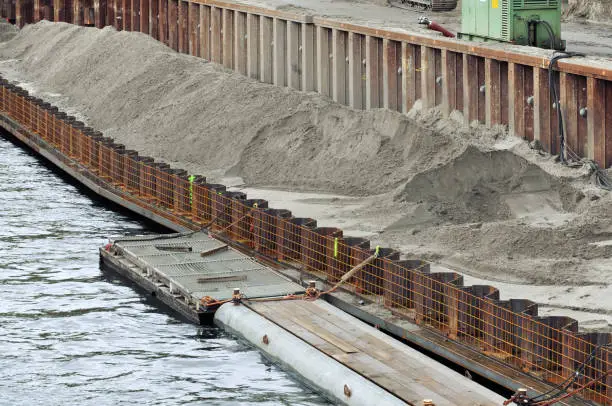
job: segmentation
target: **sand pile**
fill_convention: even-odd
[[[14,25],[7,22],[6,20],[0,19],[0,42],[4,42],[12,39],[19,31],[19,29]]]
[[[569,18],[577,18],[600,22],[612,22],[612,0],[569,0],[569,1],[563,12],[564,17]]]
[[[401,115],[382,110],[367,112],[356,111],[337,105],[314,94],[306,94],[255,82],[197,58],[177,54],[145,35],[114,31],[109,28],[98,30],[44,22],[26,28],[0,54],[3,59],[17,58],[16,68],[43,89],[66,96],[92,126],[145,154],[177,162],[205,173],[224,171],[243,177],[248,184],[360,194],[383,192],[392,189],[413,174],[448,160],[458,152],[456,145],[448,138],[439,136]]]
[[[525,280],[534,283],[603,283],[611,278],[612,239],[610,194],[588,185],[586,172],[558,166],[552,157],[540,155],[518,139],[507,136],[503,128],[489,129],[461,126],[461,117],[441,118],[439,112],[412,111],[409,117],[383,110],[355,111],[317,96],[255,82],[203,60],[178,54],[145,35],[43,22],[23,29],[14,39],[0,46],[1,75],[25,83],[40,96],[83,118],[87,123],[132,148],[209,177],[240,176],[247,185],[350,194],[364,200],[369,208],[350,211],[347,215],[371,220],[385,230],[375,241],[491,279]]]

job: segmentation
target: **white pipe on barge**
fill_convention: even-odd
[[[292,334],[243,305],[236,305],[227,302],[216,311],[213,322],[224,329],[245,339],[264,353],[266,357],[299,375],[301,379],[331,399],[346,405],[364,406],[381,405],[405,405],[406,403],[382,388],[301,340]]]
[[[299,375],[302,379],[334,401],[349,405],[422,405],[427,398],[438,406],[501,405],[505,399],[425,355],[321,300],[274,300],[270,301],[244,301],[239,305],[228,303],[221,306],[214,316],[215,324],[245,339],[265,354],[268,358]]]

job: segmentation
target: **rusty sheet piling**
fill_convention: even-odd
[[[0,79],[0,125],[36,150],[54,157],[58,163],[72,169],[98,192],[107,196],[119,196],[137,212],[154,214],[168,223],[195,230],[209,224],[221,236],[229,241],[239,235],[239,241],[232,242],[272,260],[287,260],[285,241],[292,240],[291,250],[300,254],[291,257],[287,265],[298,266],[330,280],[338,279],[338,261],[353,266],[378,251],[379,255],[348,283],[347,289],[368,301],[380,303],[423,327],[439,333],[471,349],[547,382],[556,383],[570,380],[572,385],[579,385],[600,376],[612,367],[611,349],[606,345],[612,342],[612,333],[587,334],[579,332],[577,322],[569,317],[556,316],[538,317],[536,304],[521,299],[499,300],[499,292],[492,286],[463,287],[463,276],[454,272],[430,273],[426,263],[418,261],[400,262],[398,252],[384,248],[372,249],[366,240],[351,240],[338,228],[316,227],[313,221],[296,222],[288,210],[266,208],[263,201],[248,200],[244,194],[227,194],[223,185],[207,184],[204,177],[195,177],[191,187],[188,173],[149,158],[141,159],[132,151],[84,125],[51,105],[31,96],[25,90]],[[583,397],[604,404],[612,404],[612,377],[608,377],[581,392]],[[581,375],[576,379],[574,371],[579,368]],[[298,239],[287,239],[288,231]]]

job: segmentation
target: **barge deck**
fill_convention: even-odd
[[[429,398],[437,405],[500,405],[504,399],[493,392],[320,299],[313,301],[303,300],[305,290],[301,285],[291,281],[279,272],[228,246],[205,232],[196,232],[156,236],[130,237],[116,240],[100,250],[102,264],[132,280],[193,322],[199,323],[210,320],[212,309],[202,305],[211,300],[217,303],[226,302],[219,311],[222,316],[214,318],[216,323],[241,336],[262,350],[271,359],[298,373],[300,377],[335,401],[347,404],[399,404],[419,405]],[[243,296],[239,303],[231,303],[234,288],[239,288]]]

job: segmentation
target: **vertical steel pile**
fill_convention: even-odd
[[[400,253],[390,248],[372,247],[367,239],[343,236],[342,229],[318,227],[314,219],[293,217],[289,210],[267,208],[266,200],[248,199],[243,192],[228,192],[223,185],[206,183],[206,179],[139,155],[90,128],[18,87],[0,78],[0,117],[3,127],[14,130],[72,167],[79,166],[79,171],[102,187],[128,198],[133,202],[171,220],[195,229],[211,225],[217,231],[268,256],[325,276],[329,282],[334,282],[356,265],[373,255],[378,255],[349,281],[356,293],[370,300],[382,301],[386,307],[425,326],[436,328],[447,336],[551,382],[567,382],[568,388],[583,385],[599,377],[612,367],[611,333],[579,333],[577,321],[568,317],[558,316],[539,317],[536,303],[523,299],[500,300],[496,287],[479,285],[464,287],[462,275],[452,272],[430,273],[429,264],[418,260],[400,260]],[[611,402],[612,377],[596,381],[583,395],[604,404]]]

